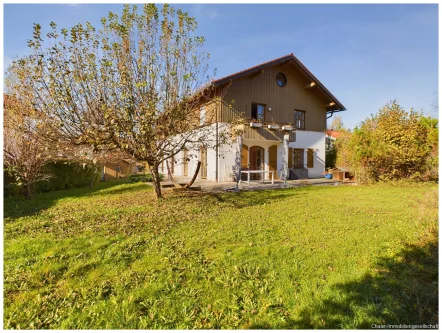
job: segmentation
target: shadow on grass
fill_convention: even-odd
[[[89,196],[108,195],[116,195],[128,192],[135,192],[143,190],[150,190],[151,186],[131,188],[125,187],[121,188],[119,185],[128,184],[127,180],[117,180],[115,181],[103,182],[96,184],[93,188],[86,187],[49,192],[36,194],[30,201],[22,197],[13,197],[4,199],[4,218],[17,218],[36,214],[43,210],[47,209],[54,205],[58,200],[66,198],[77,198]]]
[[[401,251],[392,257],[383,257],[379,259],[376,269],[371,273],[367,273],[361,280],[333,285],[334,296],[301,311],[299,320],[289,320],[281,327],[271,327],[275,328],[301,328],[305,329],[322,328],[354,328],[370,329],[374,325],[406,325],[438,324],[438,245],[437,232],[433,232],[429,241],[419,245],[409,244]],[[267,323],[261,323],[250,328],[264,328],[269,327]]]
[[[181,191],[168,198],[169,201],[178,200],[184,198],[206,198],[213,199],[215,203],[217,203],[223,206],[230,206],[236,209],[239,209],[247,207],[257,206],[270,203],[274,201],[280,201],[287,198],[292,198],[298,195],[293,189],[270,189],[268,190],[251,191],[229,192],[224,193],[191,191]]]

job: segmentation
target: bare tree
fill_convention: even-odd
[[[4,142],[3,146],[4,160],[4,166],[8,172],[22,189],[24,196],[29,200],[35,191],[36,183],[40,181],[47,180],[52,176],[45,171],[44,167],[46,163],[45,152],[46,154],[46,145],[42,143],[36,134],[37,130],[37,124],[32,117],[33,111],[25,108],[21,103],[12,97],[4,95],[4,102],[3,106],[4,112],[4,123],[3,128]]]
[[[128,154],[137,160],[148,163],[152,173],[157,199],[162,197],[158,169],[161,162],[176,155],[185,148],[202,146],[211,147],[222,144],[230,139],[228,130],[220,130],[214,136],[214,127],[206,125],[199,117],[199,105],[212,105],[217,92],[211,84],[207,84],[208,55],[202,51],[204,38],[195,35],[197,24],[195,20],[180,10],[176,11],[166,3],[160,12],[155,4],[145,4],[140,12],[136,6],[125,5],[121,17],[111,12],[101,20],[102,28],[98,31],[89,23],[58,31],[55,23],[50,23],[51,29],[44,41],[40,25],[35,24],[33,39],[28,43],[32,51],[32,55],[15,63],[16,74],[19,79],[14,89],[21,91],[20,96],[36,109],[44,119],[45,136],[48,140],[61,142],[74,146],[87,146],[95,152],[117,149]]]
[[[342,119],[343,118],[339,116],[335,116],[333,119],[332,123],[330,127],[331,130],[336,131],[340,131],[345,130],[344,125]]]

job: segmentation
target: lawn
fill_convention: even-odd
[[[154,203],[152,189],[144,184],[103,183],[92,189],[78,189],[41,194],[29,202],[19,199],[4,199],[4,328],[75,329],[128,328],[369,328],[374,324],[436,324],[438,320],[438,186],[428,184],[400,185],[303,187],[292,189],[207,195],[194,192],[187,194],[167,192],[162,202]]]

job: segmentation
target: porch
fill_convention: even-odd
[[[292,180],[287,181],[285,186],[283,180],[275,180],[273,185],[269,182],[262,183],[261,181],[251,181],[250,185],[247,185],[247,182],[242,182],[238,185],[241,191],[246,191],[265,190],[283,188],[289,188],[307,186],[332,186],[343,185],[343,182],[321,178],[316,179]],[[219,182],[197,179],[192,186],[201,187],[201,191],[206,192],[224,192],[235,187],[236,183],[234,182]],[[180,183],[185,183],[189,182],[191,178],[189,177],[175,176],[175,180]],[[165,181],[161,184],[166,188],[173,188],[173,183],[169,181]]]

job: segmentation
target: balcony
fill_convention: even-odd
[[[292,129],[288,129],[289,124],[285,123],[272,122],[260,120],[259,121],[252,119],[245,119],[245,121],[242,129],[244,134],[243,135],[243,139],[260,140],[268,140],[282,142],[285,134],[290,130],[289,138],[289,142],[296,142],[296,132]],[[232,107],[230,107],[222,102],[221,115],[219,119],[222,121],[227,121],[239,115],[239,112]],[[284,128],[288,128],[285,131]]]

